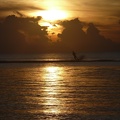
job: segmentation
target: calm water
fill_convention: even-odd
[[[0,63],[0,120],[120,120],[120,62],[81,62],[77,63],[73,62],[61,62],[57,63]],[[2,56],[1,59],[13,59],[12,57],[8,56]],[[115,53],[112,58],[118,59],[118,56],[115,58]],[[38,59],[34,56],[32,59]],[[112,56],[104,56],[110,58]],[[26,58],[31,59],[31,56]],[[17,59],[21,59],[18,56]],[[45,60],[45,57],[41,58]],[[59,59],[58,58],[53,59]]]

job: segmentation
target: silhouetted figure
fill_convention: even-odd
[[[75,52],[73,51],[72,53],[75,60],[79,60],[78,59]]]

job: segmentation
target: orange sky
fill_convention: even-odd
[[[53,22],[50,20],[54,20],[71,19],[77,17],[82,21],[89,22],[93,22],[101,31],[105,36],[117,41],[120,41],[120,22],[119,24],[120,16],[120,0],[77,0],[53,0],[26,0],[28,1],[23,0],[19,1],[13,0],[0,0],[0,13],[1,17],[5,15],[13,14],[17,11],[18,11],[22,14],[20,15],[32,16],[36,16],[41,15],[43,18],[44,22]]]

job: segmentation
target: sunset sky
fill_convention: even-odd
[[[117,30],[119,30],[120,32],[120,27],[119,23],[120,17],[120,0],[26,0],[28,1],[23,0],[19,1],[13,0],[0,0],[0,15],[3,16],[8,14],[12,14],[16,11],[18,11],[25,15],[30,16],[42,16],[45,20],[50,21],[48,20],[66,19],[70,19],[74,17],[79,17],[80,19],[81,20],[89,22],[93,22],[99,26],[102,30],[106,36],[114,37],[114,39],[119,41],[120,37],[118,36],[117,35]],[[105,27],[101,26],[103,25],[107,26]],[[116,34],[115,36],[112,34]]]
[[[109,23],[107,24],[114,23],[118,20],[119,20],[120,14],[120,1],[118,0],[82,0],[76,0],[72,1],[68,0],[26,0],[28,1],[23,0],[19,1],[13,0],[0,0],[0,10],[3,14],[4,16],[4,12],[9,13],[11,13],[15,11],[19,11],[23,13],[23,14],[30,15],[30,14],[36,16],[34,15],[38,15],[38,13],[46,10],[57,10],[64,11],[64,12],[69,15],[67,17],[71,18],[72,17],[80,17],[80,18],[88,21],[92,21],[101,22],[103,23],[103,17],[104,19],[104,23]]]
[[[6,16],[14,14],[19,16],[22,17],[26,16],[27,17],[31,17],[42,16],[43,19],[42,19],[40,24],[43,25],[41,24],[51,27],[56,27],[54,24],[58,25],[55,22],[58,20],[70,20],[75,18],[79,18],[79,20],[84,22],[88,23],[92,22],[98,29],[100,29],[102,35],[103,35],[107,38],[109,38],[113,40],[114,41],[120,42],[120,0],[26,0],[28,1],[22,0],[18,1],[14,0],[0,0],[0,17],[2,18]],[[58,30],[55,28],[54,28],[54,29]]]

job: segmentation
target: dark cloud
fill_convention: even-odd
[[[107,37],[112,39],[113,40],[117,42],[120,42],[120,31],[119,20],[116,20],[115,22],[110,25],[105,25],[97,23],[96,22],[96,26],[100,29],[102,34]]]
[[[46,29],[48,28],[44,27],[41,27],[38,23],[39,20],[41,20],[41,17],[33,18],[28,18],[16,17],[15,15],[11,15],[11,16],[6,17],[3,22],[0,23],[0,53],[14,53],[35,52],[46,51],[48,43],[47,33]]]
[[[58,34],[58,37],[60,37],[62,41],[61,40],[62,47],[63,45],[66,49],[67,50],[71,50],[69,49],[74,50],[78,50],[83,42],[83,45],[84,45],[85,41],[86,41],[86,37],[85,33],[82,29],[83,27],[83,23],[79,21],[79,19],[77,18],[69,21],[63,21],[62,24],[64,28],[63,32],[61,33],[63,34]],[[81,46],[83,47],[85,47],[83,46]]]
[[[26,4],[27,3],[22,4],[24,3],[12,2],[13,3],[7,2],[9,3],[4,4],[6,3],[0,5],[0,17],[6,17],[4,16],[11,14],[9,13],[14,13],[22,17],[22,14],[28,11],[45,10],[41,7],[37,7],[36,5]]]
[[[96,28],[94,24],[90,23],[88,26],[88,28],[86,32],[87,41],[86,45],[87,43],[87,48],[92,51],[111,51],[118,50],[117,47],[118,44],[117,44],[113,42],[111,41],[113,40],[107,39],[103,36],[101,35],[99,30]]]
[[[88,6],[87,7],[85,10],[87,9],[88,11],[87,12],[89,12],[89,11],[92,12],[93,15],[95,13],[100,14],[106,16],[104,17],[109,16],[107,17],[111,16],[116,17],[120,17],[120,1],[118,0],[109,0],[109,2],[106,0],[102,1],[104,0],[95,0],[97,1],[91,0],[91,2],[89,1],[84,1],[83,4],[84,6]]]
[[[8,5],[0,6],[0,12],[13,11],[27,10],[43,10],[43,8],[37,7],[32,5],[22,4],[17,4],[19,5],[15,4],[6,4]]]
[[[17,12],[18,15],[19,13],[19,17],[14,16],[16,15],[11,15],[0,21],[0,53],[30,53],[49,52],[70,52],[74,50],[77,51],[84,51],[82,52],[89,51],[95,51],[93,52],[100,51],[120,51],[120,44],[115,43],[101,35],[100,31],[95,25],[91,23],[87,25],[87,29],[85,32],[84,27],[86,27],[86,24],[82,22],[77,18],[76,18],[72,20],[61,21],[59,24],[64,27],[62,33],[58,34],[58,36],[61,40],[53,43],[49,40],[47,36],[48,36],[47,27],[40,26],[38,23],[42,18],[40,17],[35,17],[37,18],[31,17],[22,17],[22,13]]]
[[[115,7],[119,6],[120,2],[119,0],[109,0],[109,2],[106,0],[95,0],[97,1],[92,0],[90,1],[84,1],[83,4],[88,6],[91,7],[95,7],[96,9],[96,7],[100,8],[100,7],[104,8],[114,7],[115,5]],[[108,7],[106,7],[106,6],[107,6]]]
[[[88,23],[88,27],[86,31],[83,31],[83,26],[82,22],[79,21],[79,19],[73,19],[75,20],[66,21],[65,20],[62,24],[64,28],[63,32],[61,34],[57,34],[59,35],[57,36],[61,38],[61,42],[60,43],[62,47],[62,50],[66,50],[71,51],[69,50],[86,51],[115,51],[120,50],[120,44],[118,44],[111,41],[113,40],[107,39],[103,36],[100,34],[100,30],[97,29],[99,28],[96,28],[94,24],[90,23],[89,25]]]
[[[13,11],[14,13],[21,17],[25,16],[25,15],[18,11]]]

